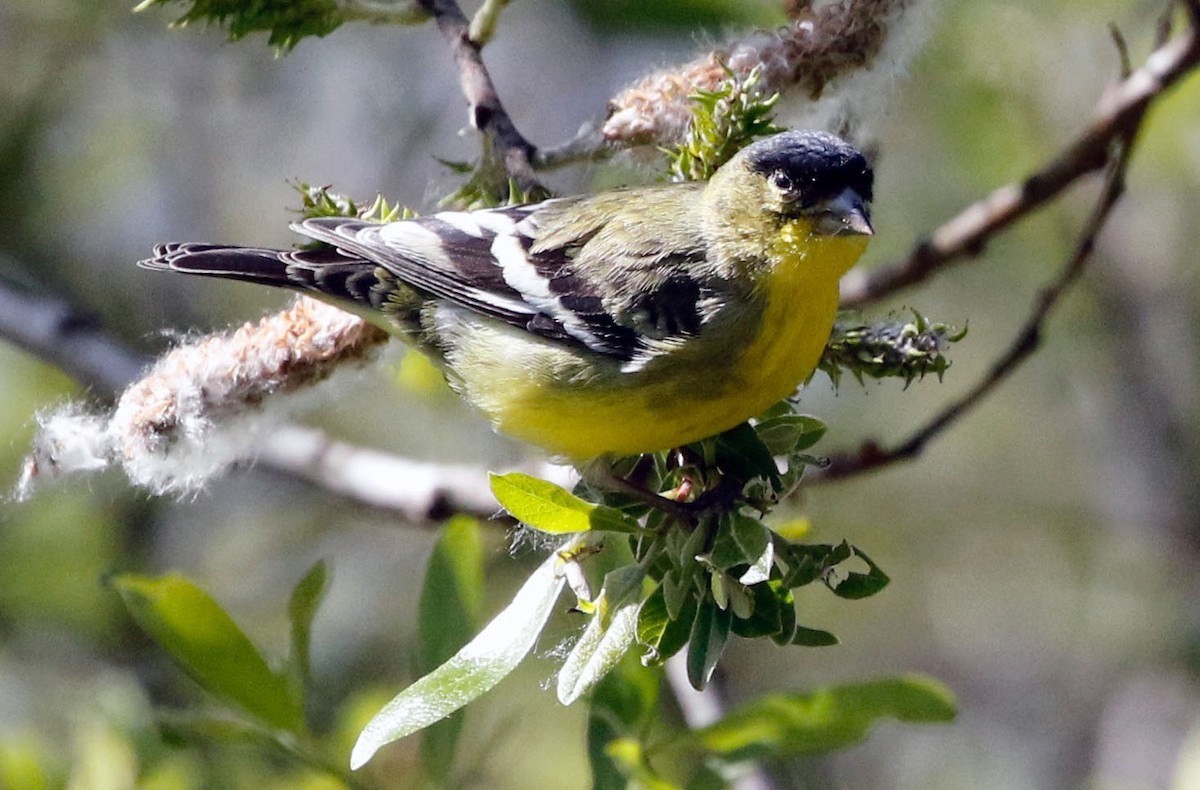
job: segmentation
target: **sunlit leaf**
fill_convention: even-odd
[[[589,690],[617,664],[635,640],[637,628],[638,603],[630,603],[616,609],[605,627],[603,618],[598,614],[593,617],[566,659],[558,674],[557,685],[557,698],[562,705],[570,705]]]
[[[636,521],[615,509],[594,504],[579,498],[557,485],[522,473],[514,472],[502,475],[491,473],[490,478],[492,490],[497,499],[516,519],[533,528],[553,534],[562,534],[597,530],[636,534],[641,529]]]
[[[256,648],[215,600],[185,577],[175,574],[155,578],[123,573],[113,578],[112,583],[133,619],[161,646],[206,690],[225,701],[238,706],[271,727],[297,732],[304,729],[301,705],[293,695],[286,675],[272,671]]]
[[[542,563],[517,593],[512,602],[491,621],[479,634],[448,661],[418,680],[390,701],[363,729],[351,753],[351,769],[360,768],[384,745],[421,729],[445,717],[488,691],[514,670],[532,647],[545,624],[564,585],[558,566],[561,561],[556,552]]]

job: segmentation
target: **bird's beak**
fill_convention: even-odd
[[[875,235],[870,220],[869,208],[859,193],[851,188],[847,188],[835,197],[816,205],[818,231],[832,235]]]

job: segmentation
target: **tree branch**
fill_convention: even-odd
[[[1126,173],[1138,124],[1126,130],[1118,144],[1102,192],[1076,243],[1073,254],[1056,279],[1039,293],[1031,314],[1004,354],[995,362],[984,377],[962,397],[947,407],[928,423],[894,448],[884,450],[872,442],[865,443],[857,453],[832,456],[827,466],[806,477],[805,482],[810,483],[840,479],[913,458],[920,454],[928,443],[981,401],[1013,373],[1018,366],[1036,351],[1041,342],[1043,329],[1051,312],[1074,282],[1080,277],[1094,249],[1096,239],[1124,190]]]
[[[1104,169],[1111,161],[1110,143],[1124,137],[1139,125],[1149,104],[1200,62],[1200,17],[1195,0],[1187,0],[1190,24],[1184,33],[1155,50],[1142,67],[1106,91],[1095,108],[1092,121],[1082,134],[1046,165],[1020,183],[1007,184],[960,213],[915,246],[904,260],[861,273],[852,273],[843,280],[842,306],[854,309],[879,300],[921,282],[954,262],[978,256],[992,237],[1051,200],[1086,175]]]
[[[903,286],[918,282],[956,257],[978,254],[987,238],[1042,203],[1066,185],[1094,167],[1088,164],[1098,159],[1108,169],[1105,183],[1094,207],[1077,240],[1073,254],[1058,277],[1040,293],[1029,318],[1008,349],[970,391],[897,446],[886,450],[871,442],[864,443],[857,452],[832,456],[827,467],[806,477],[807,484],[840,479],[916,457],[928,443],[986,397],[1038,348],[1047,318],[1061,298],[1082,273],[1094,249],[1095,242],[1124,190],[1126,173],[1136,138],[1151,102],[1200,62],[1200,0],[1185,0],[1190,25],[1184,34],[1159,46],[1142,67],[1108,90],[1098,104],[1096,119],[1085,133],[1019,190],[1011,185],[995,192],[988,200],[971,207],[939,231],[956,242],[942,248],[943,256],[926,259],[935,262],[933,267],[901,265],[886,271],[861,291],[863,301],[872,301]],[[919,245],[909,262],[920,260],[920,251],[928,245]],[[936,233],[930,249],[938,249]],[[1057,185],[1051,193],[1046,185]]]
[[[481,44],[471,38],[470,23],[455,0],[419,0],[422,7],[434,16],[438,27],[450,47],[458,70],[461,89],[468,103],[470,124],[485,136],[492,155],[502,162],[506,173],[524,193],[536,195],[548,194],[535,175],[532,164],[536,149],[518,130],[501,103],[489,73],[482,60],[480,48]],[[490,153],[485,146],[485,158]]]
[[[481,467],[419,461],[334,440],[319,430],[288,423],[275,429],[264,441],[257,455],[258,465],[310,483],[362,505],[396,513],[415,523],[438,521],[458,512],[487,519],[495,515],[500,507],[491,494],[486,471]],[[8,339],[34,356],[50,363],[105,397],[124,390],[150,363],[104,332],[98,322],[59,297],[22,291],[0,280],[0,338]],[[569,469],[538,462],[521,470],[570,486]]]

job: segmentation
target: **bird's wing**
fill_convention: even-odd
[[[643,217],[629,211],[619,192],[598,198],[574,198],[471,212],[443,212],[408,221],[380,224],[335,217],[306,219],[293,225],[297,231],[333,246],[345,254],[372,261],[422,291],[550,339],[581,344],[592,350],[628,361],[645,348],[645,341],[669,333],[687,334],[698,330],[699,286],[681,273],[705,253],[698,233],[678,232],[683,225],[672,213],[667,233],[655,234]]]

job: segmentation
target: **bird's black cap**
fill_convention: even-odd
[[[795,130],[781,133],[753,144],[744,151],[750,169],[767,176],[776,171],[783,171],[799,188],[803,205],[811,205],[821,200],[835,196],[848,187],[853,188],[868,203],[873,197],[873,172],[864,155],[845,141],[830,133],[811,130]]]

